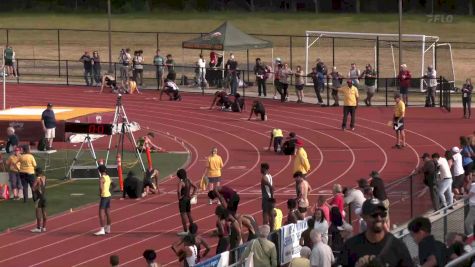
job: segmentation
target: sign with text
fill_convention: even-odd
[[[300,257],[300,251],[301,247],[299,243],[302,232],[303,232],[308,228],[306,220],[299,220],[296,224],[292,224],[286,225],[281,227],[280,232],[281,230],[281,244],[279,254],[280,252],[280,263],[281,265],[289,263],[294,257]]]

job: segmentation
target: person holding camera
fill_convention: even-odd
[[[256,58],[256,64],[254,68],[254,72],[256,77],[256,81],[258,88],[258,95],[260,98],[263,93],[264,97],[267,95],[266,86],[266,80],[268,76],[267,74],[267,70],[265,64],[262,63],[261,58]]]
[[[92,73],[93,69],[92,65],[93,63],[92,59],[89,53],[89,51],[85,51],[84,53],[79,60],[79,61],[83,63],[84,67],[84,78],[87,86],[92,86],[93,84],[93,77]]]
[[[142,86],[143,84],[143,65],[142,65],[144,61],[143,54],[143,50],[139,50],[134,52],[133,65],[133,76],[138,85]]]
[[[122,80],[122,82],[127,82],[129,78],[129,66],[132,60],[132,58],[130,54],[130,49],[128,48],[124,49],[123,49],[120,51],[119,62],[121,64],[120,71],[120,76]]]

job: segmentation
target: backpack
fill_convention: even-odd
[[[47,149],[47,139],[45,138],[41,138],[38,143],[37,150],[40,151],[46,151]]]

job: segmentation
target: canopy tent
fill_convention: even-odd
[[[237,28],[230,22],[227,21],[214,30],[207,34],[197,38],[182,42],[182,47],[190,49],[203,49],[210,50],[231,51],[266,48],[270,48],[273,46],[272,42],[264,40],[248,35]]]
[[[223,60],[222,61],[222,68],[224,69],[225,62],[224,57],[225,51],[238,51],[247,50],[247,77],[249,81],[249,49],[255,49],[270,48],[272,49],[271,58],[273,58],[273,46],[272,42],[257,38],[243,32],[237,28],[230,22],[226,21],[216,29],[200,37],[185,41],[182,42],[182,48],[190,49],[213,50],[222,51]],[[224,72],[221,73],[224,79]]]

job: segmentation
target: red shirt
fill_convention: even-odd
[[[337,206],[343,218],[344,204],[344,197],[342,193],[337,193],[333,198],[331,203],[329,204],[332,206]]]
[[[218,58],[216,53],[214,52],[210,52],[210,64],[215,65],[217,64],[217,60]]]
[[[322,210],[325,218],[328,222],[330,218],[330,207],[325,203],[326,204],[322,204],[324,205],[317,207]]]
[[[410,87],[410,84],[412,76],[410,72],[411,71],[406,70],[404,71],[400,71],[398,77],[400,84],[401,87]],[[404,75],[404,79],[403,77]]]

